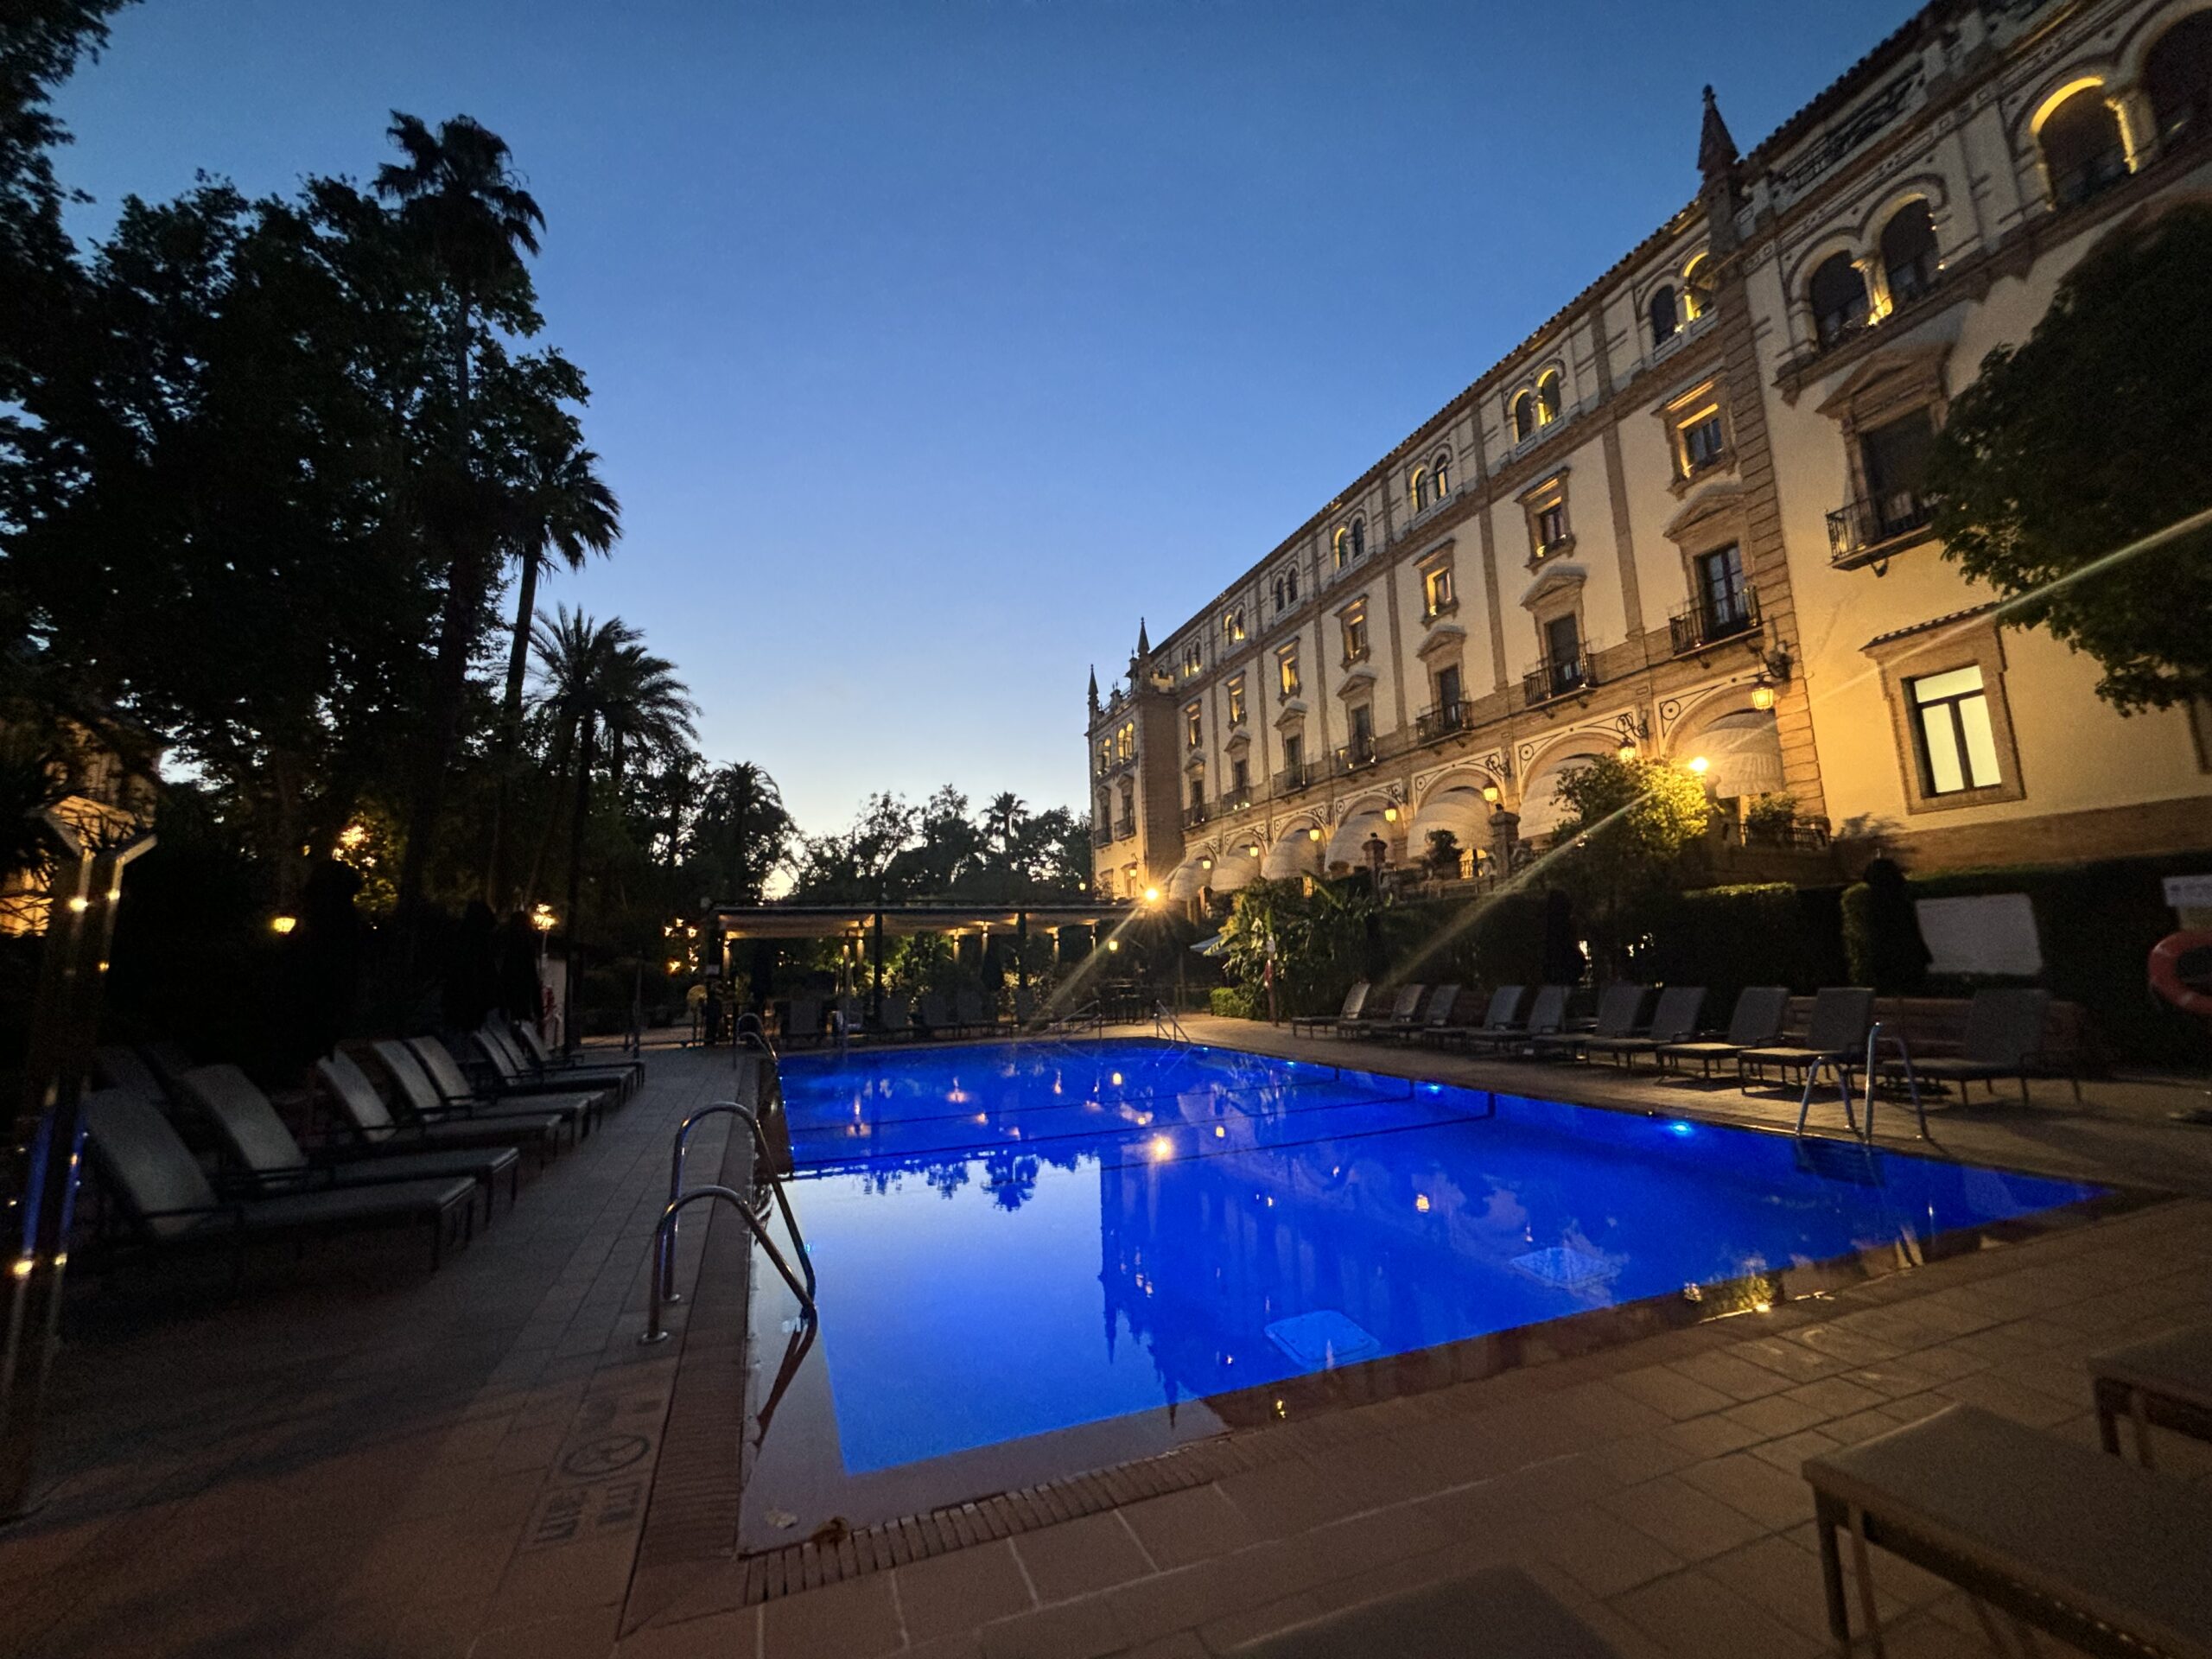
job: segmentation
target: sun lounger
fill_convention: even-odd
[[[149,1063],[169,1097],[174,1100],[181,1088],[181,1080],[185,1073],[195,1068],[198,1064],[179,1044],[172,1040],[163,1039],[139,1045],[139,1051]]]
[[[392,1081],[397,1098],[416,1120],[430,1124],[458,1117],[479,1122],[497,1119],[539,1123],[549,1116],[567,1126],[572,1142],[588,1134],[595,1118],[597,1096],[572,1097],[541,1096],[503,1102],[474,1094],[444,1047],[434,1039],[378,1040],[372,1046],[378,1061]]]
[[[1440,1031],[1450,1028],[1458,1016],[1459,1007],[1466,994],[1459,985],[1441,985],[1430,995],[1421,1020],[1398,1031],[1401,1040],[1428,1039]]]
[[[959,991],[955,997],[955,1017],[958,1027],[964,1034],[991,1031],[995,1028],[996,1021],[987,1014],[981,992],[970,989]]]
[[[1232,1659],[1618,1659],[1617,1651],[1520,1568],[1497,1566],[1332,1611],[1230,1650]]]
[[[1560,985],[1546,985],[1536,990],[1524,1025],[1497,1033],[1468,1033],[1465,1040],[1471,1046],[1485,1048],[1496,1053],[1509,1053],[1529,1044],[1537,1037],[1559,1033],[1563,1028],[1570,988]]]
[[[2156,1425],[2201,1440],[2212,1440],[2212,1325],[2197,1325],[2091,1357],[2088,1363],[2102,1442],[2107,1452],[2119,1453],[2118,1419],[2124,1414],[2133,1423],[2139,1462],[2147,1470],[2154,1465],[2148,1429]]]
[[[1959,1056],[1912,1056],[1911,1073],[1918,1082],[1938,1081],[1957,1085],[1962,1101],[1971,1081],[1983,1081],[1994,1099],[1998,1080],[2018,1078],[2023,1105],[2030,1103],[2029,1077],[2042,1053],[2044,1029],[2051,999],[2049,991],[2037,988],[1993,988],[1976,990],[1968,1005]],[[1882,1076],[1891,1078],[1904,1077],[1906,1069],[1902,1057],[1890,1056],[1881,1061]],[[2073,1079],[2075,1096],[2080,1098],[2080,1081]]]
[[[1673,1071],[1692,1060],[1700,1064],[1703,1077],[1710,1078],[1714,1065],[1733,1060],[1740,1053],[1773,1042],[1780,1036],[1786,1020],[1789,994],[1787,987],[1749,987],[1739,992],[1725,1037],[1718,1040],[1689,1040],[1660,1046],[1655,1052],[1662,1070]]]
[[[1566,1056],[1571,1058],[1584,1058],[1586,1046],[1593,1040],[1611,1040],[1628,1037],[1638,1025],[1649,989],[1644,986],[1624,983],[1609,986],[1601,993],[1595,1020],[1589,1029],[1583,1031],[1563,1031],[1531,1036],[1528,1046],[1531,1053],[1539,1057]]]
[[[1388,1012],[1379,1015],[1363,1015],[1339,1024],[1338,1034],[1362,1038],[1397,1029],[1414,1023],[1427,987],[1421,984],[1408,984],[1400,988]]]
[[[880,1000],[877,1025],[878,1034],[887,1037],[900,1037],[912,1035],[908,1000],[906,996],[886,994]]]
[[[488,1070],[491,1087],[475,1090],[505,1099],[550,1095],[601,1094],[602,1109],[626,1099],[634,1075],[620,1068],[573,1067],[555,1072],[535,1071],[513,1043],[489,1024],[473,1036],[474,1046]],[[456,1051],[440,1044],[451,1057]]]
[[[188,1072],[181,1082],[188,1098],[215,1128],[227,1158],[260,1192],[278,1192],[389,1184],[412,1179],[463,1178],[482,1189],[488,1223],[498,1177],[507,1176],[512,1205],[518,1189],[520,1159],[514,1148],[429,1150],[387,1157],[313,1156],[299,1144],[262,1090],[236,1065],[215,1065]]]
[[[1423,1033],[1424,1039],[1434,1042],[1464,1041],[1521,1029],[1522,1007],[1527,998],[1527,988],[1518,985],[1503,986],[1493,992],[1481,1023],[1469,1027],[1452,1023],[1430,1028]]]
[[[535,1149],[541,1166],[556,1149],[564,1127],[574,1135],[574,1126],[556,1115],[497,1115],[478,1119],[400,1122],[394,1116],[365,1071],[347,1055],[340,1052],[315,1063],[317,1081],[359,1147],[379,1155],[403,1155],[419,1150],[512,1147]]]
[[[1698,1027],[1706,994],[1704,987],[1667,987],[1660,992],[1649,1029],[1642,1035],[1609,1037],[1592,1034],[1583,1042],[1584,1058],[1590,1060],[1603,1056],[1632,1070],[1635,1057],[1692,1039]]]
[[[142,1055],[125,1046],[113,1045],[99,1047],[94,1057],[94,1076],[101,1087],[128,1091],[160,1106],[167,1103],[167,1090]]]
[[[1881,1654],[1868,1545],[1878,1547],[1964,1589],[1979,1602],[2097,1655],[2157,1654],[2170,1659],[2208,1659],[2212,1648],[2212,1492],[2164,1478],[1968,1406],[1955,1405],[1917,1423],[1808,1459],[1802,1470],[1811,1485],[1831,1629],[1840,1652],[1852,1643],[1839,1533],[1850,1536],[1854,1580],[1872,1653]]]
[[[1872,1020],[1873,989],[1861,987],[1827,987],[1816,993],[1803,1044],[1796,1046],[1783,1044],[1746,1049],[1736,1057],[1740,1087],[1747,1090],[1751,1082],[1767,1083],[1766,1071],[1771,1067],[1784,1083],[1825,1063],[1847,1078],[1854,1068],[1863,1065],[1865,1047]]]
[[[342,1230],[394,1222],[425,1221],[430,1224],[434,1271],[449,1235],[466,1239],[473,1230],[476,1183],[467,1179],[432,1179],[237,1200],[222,1199],[175,1130],[151,1103],[118,1090],[86,1096],[84,1109],[94,1164],[143,1243],[159,1249],[179,1249],[221,1243],[236,1249],[236,1271],[243,1276],[245,1243],[251,1237]]]
[[[604,1047],[587,1050],[572,1056],[553,1051],[545,1043],[534,1025],[527,1021],[507,1021],[500,1029],[511,1034],[515,1048],[540,1076],[552,1076],[582,1068],[625,1072],[631,1077],[632,1089],[642,1084],[645,1069],[644,1058],[624,1058]]]
[[[1334,1029],[1359,1017],[1370,989],[1370,982],[1363,980],[1356,982],[1348,989],[1339,1010],[1334,1014],[1294,1015],[1289,1022],[1294,1035],[1316,1034]]]

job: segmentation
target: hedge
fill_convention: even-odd
[[[1656,982],[1702,985],[1707,989],[1707,1019],[1724,1022],[1739,991],[1750,985],[1782,984],[1801,993],[1843,979],[1841,923],[1836,888],[1798,888],[1777,883],[1701,889],[1669,896],[1652,906],[1644,917],[1645,940],[1634,952],[1641,976]]]

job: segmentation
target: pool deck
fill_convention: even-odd
[[[518,1205],[432,1276],[409,1234],[258,1252],[247,1294],[226,1300],[220,1268],[119,1269],[105,1289],[81,1285],[58,1372],[45,1505],[0,1535],[0,1653],[378,1656],[716,1656],[944,1659],[1198,1659],[1318,1611],[1497,1560],[1520,1561],[1632,1658],[1816,1655],[1827,1648],[1802,1459],[1961,1400],[2093,1445],[2088,1354],[2212,1313],[2212,1133],[2166,1122],[2188,1090],[2145,1083],[2038,1084],[2032,1109],[2007,1101],[1938,1118],[1940,1148],[1971,1160],[2177,1191],[2177,1200],[1773,1308],[1426,1392],[1219,1437],[1165,1481],[1127,1471],[1014,1529],[985,1515],[912,1530],[892,1565],[764,1599],[755,1570],[732,1558],[746,1252],[734,1225],[686,1226],[676,1340],[642,1348],[646,1237],[664,1190],[669,1137],[685,1112],[729,1092],[728,1054],[662,1052],[645,1090],[594,1137],[526,1184]],[[1185,1022],[1195,1039],[1631,1109],[1787,1126],[1796,1103],[1561,1066],[1498,1064],[1202,1019]],[[1989,1653],[1966,1599],[1899,1562],[1877,1557],[1899,1659]],[[2174,1472],[2212,1478],[2212,1454],[2165,1437]],[[722,1120],[701,1130],[694,1179],[720,1160]],[[1884,1107],[1883,1140],[1910,1145],[1909,1115]]]

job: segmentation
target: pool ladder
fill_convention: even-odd
[[[1817,1057],[1806,1070],[1796,1133],[1800,1138],[1805,1135],[1815,1086],[1823,1068],[1834,1071],[1847,1128],[1855,1138],[1871,1146],[1874,1136],[1875,1093],[1879,1048],[1886,1042],[1901,1063],[1917,1121],[1917,1137],[1927,1139],[1927,1120],[1909,1043],[1903,1029],[1891,1030],[1877,1020],[1868,1029],[1863,1071],[1865,1125],[1862,1132],[1853,1110],[1850,1063],[1833,1066],[1827,1056]]]
[[[663,1315],[665,1306],[682,1300],[674,1285],[676,1235],[682,1211],[702,1200],[729,1202],[798,1300],[803,1322],[810,1329],[818,1320],[816,1271],[758,1113],[736,1101],[711,1103],[688,1116],[677,1128],[672,1151],[669,1199],[654,1230],[649,1267],[652,1291],[647,1329],[639,1340],[648,1346],[667,1339]],[[754,1148],[754,1178],[771,1192],[791,1237],[800,1270],[796,1272],[768,1234],[749,1198],[729,1186],[711,1183],[685,1191],[683,1179],[689,1135],[699,1121],[717,1115],[739,1118],[751,1135]]]

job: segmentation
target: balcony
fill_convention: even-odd
[[[1110,845],[1115,838],[1111,826],[1103,822],[1094,823],[1090,830],[1090,842],[1094,849],[1103,849]]]
[[[2051,192],[2056,207],[2062,209],[2079,205],[2132,176],[2124,150],[2114,149],[2094,155],[2051,178]]]
[[[1755,592],[1746,588],[1718,599],[1700,599],[1672,614],[1669,620],[1672,654],[1679,657],[1757,630],[1759,619]]]
[[[1468,729],[1472,723],[1471,705],[1465,700],[1454,700],[1422,711],[1416,718],[1417,741],[1423,743],[1433,741],[1452,734]]]
[[[1204,802],[1194,803],[1184,810],[1182,816],[1182,824],[1186,829],[1194,829],[1201,826],[1209,821],[1210,809]]]
[[[1833,565],[1848,569],[1878,557],[1886,548],[1924,531],[1932,518],[1932,504],[1911,490],[1853,500],[1827,516]]]
[[[1249,810],[1253,803],[1253,793],[1249,788],[1234,789],[1219,803],[1218,810],[1221,815],[1227,816]]]
[[[1541,658],[1537,666],[1523,676],[1524,705],[1532,708],[1590,689],[1598,683],[1586,652],[1579,652],[1571,657],[1555,659],[1549,657]]]
[[[1380,755],[1376,741],[1370,736],[1337,748],[1333,755],[1335,770],[1338,775],[1351,775],[1372,766],[1378,762]]]
[[[1315,768],[1301,762],[1285,768],[1274,776],[1274,793],[1279,797],[1293,794],[1304,791],[1318,780]]]
[[[1116,820],[1114,826],[1114,839],[1117,841],[1133,838],[1136,833],[1135,817],[1132,815],[1123,817]]]

